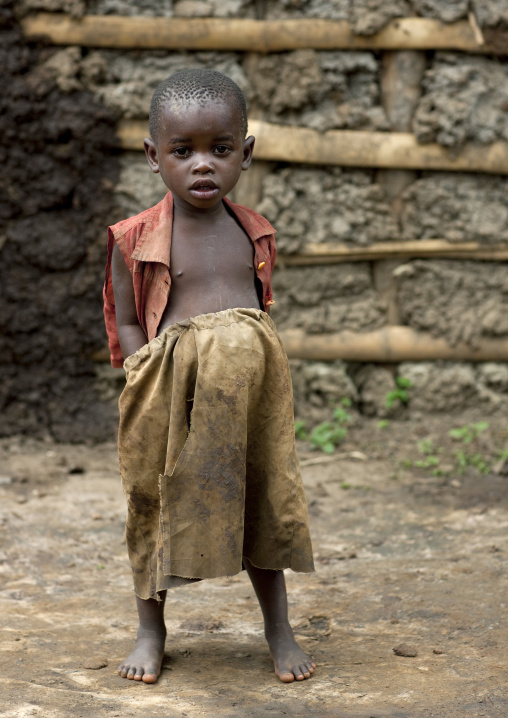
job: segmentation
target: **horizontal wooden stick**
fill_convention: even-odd
[[[428,334],[418,332],[406,326],[389,326],[365,334],[348,331],[326,334],[309,334],[301,329],[288,329],[279,332],[282,341],[289,358],[323,361],[341,360],[354,362],[397,363],[408,361],[432,361],[443,360],[477,362],[489,361],[504,362],[508,361],[508,339],[482,339],[477,349],[463,343],[452,346],[443,338],[435,338]],[[96,362],[109,362],[109,351],[106,347],[92,354],[92,360]]]
[[[467,344],[458,344],[452,347],[444,338],[435,338],[428,334],[419,333],[409,327],[401,326],[391,326],[371,332],[361,333],[346,331],[330,334],[307,334],[303,329],[281,330],[280,335],[288,356],[292,358],[326,361],[340,359],[345,361],[391,363],[399,363],[405,361],[427,361],[446,360],[475,362],[480,361],[497,361],[504,362],[508,360],[508,339],[482,339],[478,348],[474,348]]]
[[[147,49],[239,51],[274,52],[307,48],[319,50],[395,50],[410,49],[415,50],[446,49],[485,53],[496,52],[496,48],[478,42],[473,29],[467,21],[445,24],[433,19],[411,17],[394,20],[379,32],[369,36],[354,35],[349,22],[312,18],[277,20],[264,20],[217,18],[186,18],[102,16],[89,15],[79,19],[56,13],[41,13],[26,17],[22,22],[25,36],[31,39],[44,34],[53,44],[130,49]]]
[[[423,170],[438,170],[508,174],[508,142],[499,141],[488,145],[465,145],[457,155],[436,144],[419,144],[413,134],[397,132],[374,132],[343,130],[333,130],[323,133],[304,127],[274,124],[259,120],[249,120],[249,133],[256,137],[255,158],[262,160],[344,166]],[[127,150],[141,150],[148,131],[147,122],[139,120],[125,120],[120,123],[118,132],[122,147]]]
[[[418,240],[401,241],[395,240],[371,243],[371,245],[359,247],[328,243],[318,244],[309,244],[299,253],[286,255],[279,253],[277,260],[278,266],[302,266],[391,259],[429,258],[438,259],[461,259],[503,261],[508,261],[508,244],[485,245],[475,242],[463,242],[457,243],[439,239],[422,239]]]

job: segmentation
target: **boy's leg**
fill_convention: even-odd
[[[117,668],[121,677],[153,684],[157,679],[161,671],[166,635],[166,629],[164,619],[164,610],[166,591],[160,593],[161,600],[150,599],[144,600],[136,596],[136,600],[139,619],[139,626],[136,645],[133,651],[123,663]]]
[[[248,559],[244,558],[244,563],[258,598],[264,619],[265,629],[265,634],[274,663],[275,672],[282,682],[291,682],[295,680],[303,680],[310,677],[315,668],[315,664],[311,658],[301,650],[295,640],[288,618],[287,594],[284,575],[282,571],[268,570],[255,567]]]
[[[139,620],[139,626],[136,645],[133,651],[128,657],[117,669],[121,677],[154,684],[160,674],[164,653],[166,630],[164,618],[164,609],[167,591],[162,591],[158,594],[161,600],[149,599],[144,600],[136,596],[136,602]],[[166,585],[170,588],[174,588],[199,581],[201,579],[191,579],[175,576],[168,576]]]

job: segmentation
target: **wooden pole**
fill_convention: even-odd
[[[411,132],[413,116],[422,92],[422,81],[426,65],[425,53],[414,51],[403,50],[383,53],[381,79],[381,99],[392,131],[403,132]],[[387,324],[397,325],[401,322],[397,294],[397,288],[393,278],[393,272],[402,260],[384,259],[374,263],[372,268],[374,287],[386,308]],[[417,171],[408,169],[379,169],[375,180],[382,188],[393,215],[400,229],[403,204],[403,193],[417,178]]]
[[[417,332],[406,326],[391,326],[368,333],[357,333],[346,331],[330,334],[310,335],[300,329],[283,330],[279,332],[289,358],[325,361],[339,360],[361,362],[396,363],[407,361],[427,361],[446,360],[475,362],[482,361],[499,361],[504,362],[508,360],[508,339],[482,339],[478,347],[474,348],[466,344],[449,345],[445,339]]]
[[[326,334],[308,334],[302,329],[281,330],[279,334],[289,358],[323,361],[341,360],[354,362],[397,363],[408,361],[432,361],[443,360],[477,362],[493,361],[498,362],[508,362],[508,339],[482,339],[477,348],[463,343],[453,346],[449,345],[445,339],[418,332],[406,326],[388,326],[382,329],[365,333],[357,333],[348,331]],[[109,362],[109,349],[106,347],[92,354],[92,360],[96,362]]]
[[[442,259],[462,259],[492,261],[508,261],[508,244],[485,245],[475,242],[451,242],[441,239],[419,239],[421,240],[375,242],[370,245],[357,247],[340,244],[308,244],[300,253],[287,255],[279,254],[276,261],[279,266],[303,266],[332,264],[348,262],[408,259],[417,258]]]
[[[473,29],[467,21],[445,24],[433,19],[411,17],[394,20],[376,34],[367,36],[355,35],[349,22],[312,18],[277,20],[266,20],[215,18],[183,18],[103,16],[87,15],[80,19],[57,13],[39,13],[22,19],[22,26],[26,37],[32,39],[42,35],[54,44],[127,49],[149,49],[239,51],[276,52],[307,48],[319,50],[421,50],[444,49],[478,53],[504,53],[498,42],[491,45],[478,42]]]
[[[304,127],[279,125],[257,120],[249,120],[249,133],[256,137],[255,157],[259,160],[359,167],[395,168],[425,170],[438,170],[500,174],[508,174],[508,142],[499,141],[486,145],[465,145],[458,154],[453,154],[438,144],[419,145],[412,133],[390,132],[374,132],[343,130],[333,130],[323,133]],[[128,150],[143,150],[143,138],[147,136],[147,121],[125,120],[120,123],[118,131],[122,147]]]

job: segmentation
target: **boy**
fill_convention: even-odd
[[[248,137],[245,100],[237,84],[219,72],[187,69],[165,80],[156,90],[150,107],[150,138],[145,139],[145,150],[150,170],[160,174],[169,192],[160,204],[109,229],[108,258],[104,291],[105,313],[113,366],[124,366],[128,381],[120,399],[119,456],[123,485],[128,504],[126,538],[133,575],[139,619],[138,639],[134,651],[119,667],[120,676],[153,684],[160,673],[165,644],[164,603],[167,589],[201,579],[232,575],[246,568],[260,603],[265,623],[265,633],[277,675],[283,683],[309,678],[316,665],[296,644],[288,619],[283,568],[310,573],[313,565],[305,499],[295,451],[291,387],[287,360],[267,311],[272,303],[271,274],[275,259],[274,230],[262,216],[225,199],[251,161],[255,137]]]

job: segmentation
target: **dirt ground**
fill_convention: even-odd
[[[0,441],[0,656],[0,715],[10,718],[63,718],[125,716],[168,718],[262,716],[454,717],[507,716],[506,672],[508,660],[506,620],[508,503],[504,473],[482,473],[471,465],[462,472],[442,457],[440,471],[431,470],[433,451],[451,456],[452,446],[445,442],[452,420],[422,420],[418,422],[361,423],[351,428],[345,442],[331,459],[301,444],[302,469],[308,494],[317,568],[314,576],[288,574],[291,618],[302,645],[315,657],[318,667],[311,680],[284,686],[275,678],[263,638],[260,614],[246,574],[178,589],[167,605],[168,640],[163,672],[155,687],[127,681],[115,675],[115,668],[129,651],[135,636],[134,600],[123,539],[124,506],[113,445],[68,445],[17,438]],[[506,441],[506,426],[499,421],[489,429],[491,440]]]

